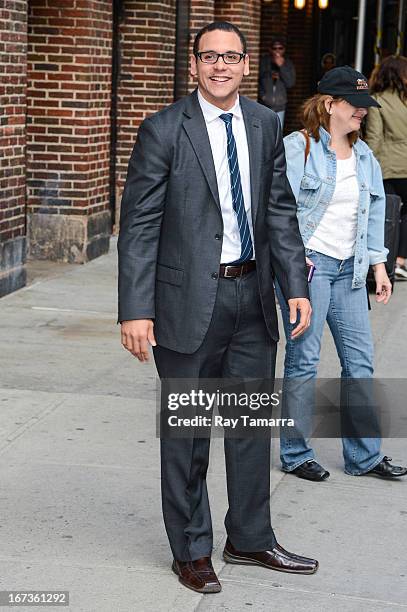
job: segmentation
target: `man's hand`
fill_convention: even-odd
[[[156,346],[156,343],[153,330],[154,324],[151,319],[141,319],[137,320],[121,321],[121,342],[124,347],[142,362],[149,361],[149,352],[148,345]]]
[[[275,50],[272,54],[272,59],[273,63],[280,67],[284,65],[285,61],[285,60],[284,56],[280,53],[276,51]]]
[[[297,311],[300,310],[300,320],[297,326],[292,330],[291,337],[293,339],[295,339],[302,335],[308,328],[310,326],[312,310],[310,302],[307,298],[293,298],[288,300],[289,307],[290,311],[290,323],[293,324],[297,321]]]
[[[381,302],[386,305],[390,299],[392,291],[392,287],[391,282],[388,277],[384,263],[380,263],[373,266],[374,273],[376,284],[376,302]]]

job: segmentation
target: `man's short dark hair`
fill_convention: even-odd
[[[205,26],[199,30],[195,37],[193,48],[193,54],[196,55],[199,50],[199,45],[201,37],[206,33],[218,30],[236,33],[242,44],[243,49],[243,53],[247,54],[247,44],[246,39],[240,29],[231,23],[224,21],[215,21]]]

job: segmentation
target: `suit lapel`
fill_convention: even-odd
[[[254,228],[258,209],[260,184],[260,176],[262,165],[262,137],[261,120],[251,113],[245,98],[241,96],[240,100],[245,126],[248,144],[250,171],[251,197],[251,205],[253,221]]]
[[[187,97],[184,114],[186,115],[183,125],[199,162],[217,207],[221,211],[216,175],[210,143],[204,118],[198,101],[196,89],[191,95]],[[246,97],[241,96],[240,100],[245,126],[248,144],[250,171],[251,195],[251,205],[254,226],[259,202],[260,178],[262,163],[262,137],[261,120],[251,113]]]
[[[187,98],[185,112],[186,118],[182,124],[187,134],[198,160],[206,179],[214,200],[219,210],[221,210],[217,182],[216,175],[211,148],[206,126],[205,122],[197,97],[196,90]]]

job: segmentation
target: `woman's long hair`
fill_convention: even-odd
[[[381,62],[379,66],[374,69],[371,75],[369,83],[372,93],[382,92],[389,89],[398,93],[403,102],[407,102],[407,58],[403,56],[389,56]]]
[[[302,119],[304,127],[308,134],[314,138],[317,143],[320,139],[319,128],[322,127],[329,132],[330,116],[325,107],[325,101],[332,98],[336,101],[341,101],[343,98],[330,96],[325,94],[318,93],[306,100],[302,106]],[[359,131],[352,131],[347,135],[349,143],[352,146],[357,140],[359,136]]]

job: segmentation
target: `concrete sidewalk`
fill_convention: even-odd
[[[214,564],[224,587],[220,594],[201,596],[180,586],[170,570],[170,553],[161,518],[159,475],[159,446],[155,434],[155,366],[141,364],[121,348],[116,320],[116,267],[115,244],[112,240],[111,253],[84,266],[32,265],[37,280],[27,287],[0,300],[0,590],[70,590],[70,610],[89,612],[260,610],[319,612],[381,612],[407,609],[407,482],[388,482],[372,478],[355,478],[344,475],[339,440],[319,440],[315,445],[332,478],[324,483],[305,482],[279,471],[278,444],[274,445],[272,479],[272,520],[278,539],[288,550],[319,558],[321,568],[315,576],[295,576],[254,567],[225,565],[221,558],[225,537],[223,518],[227,506],[222,441],[213,440],[209,482],[214,529]],[[373,305],[372,316],[376,345],[377,376],[405,377],[407,312],[407,284],[398,283],[392,302],[386,308]],[[327,334],[319,375],[337,377],[339,369],[332,341]],[[385,440],[384,451],[397,463],[407,461],[407,446],[404,439]],[[283,353],[280,349],[277,375],[281,377]]]

